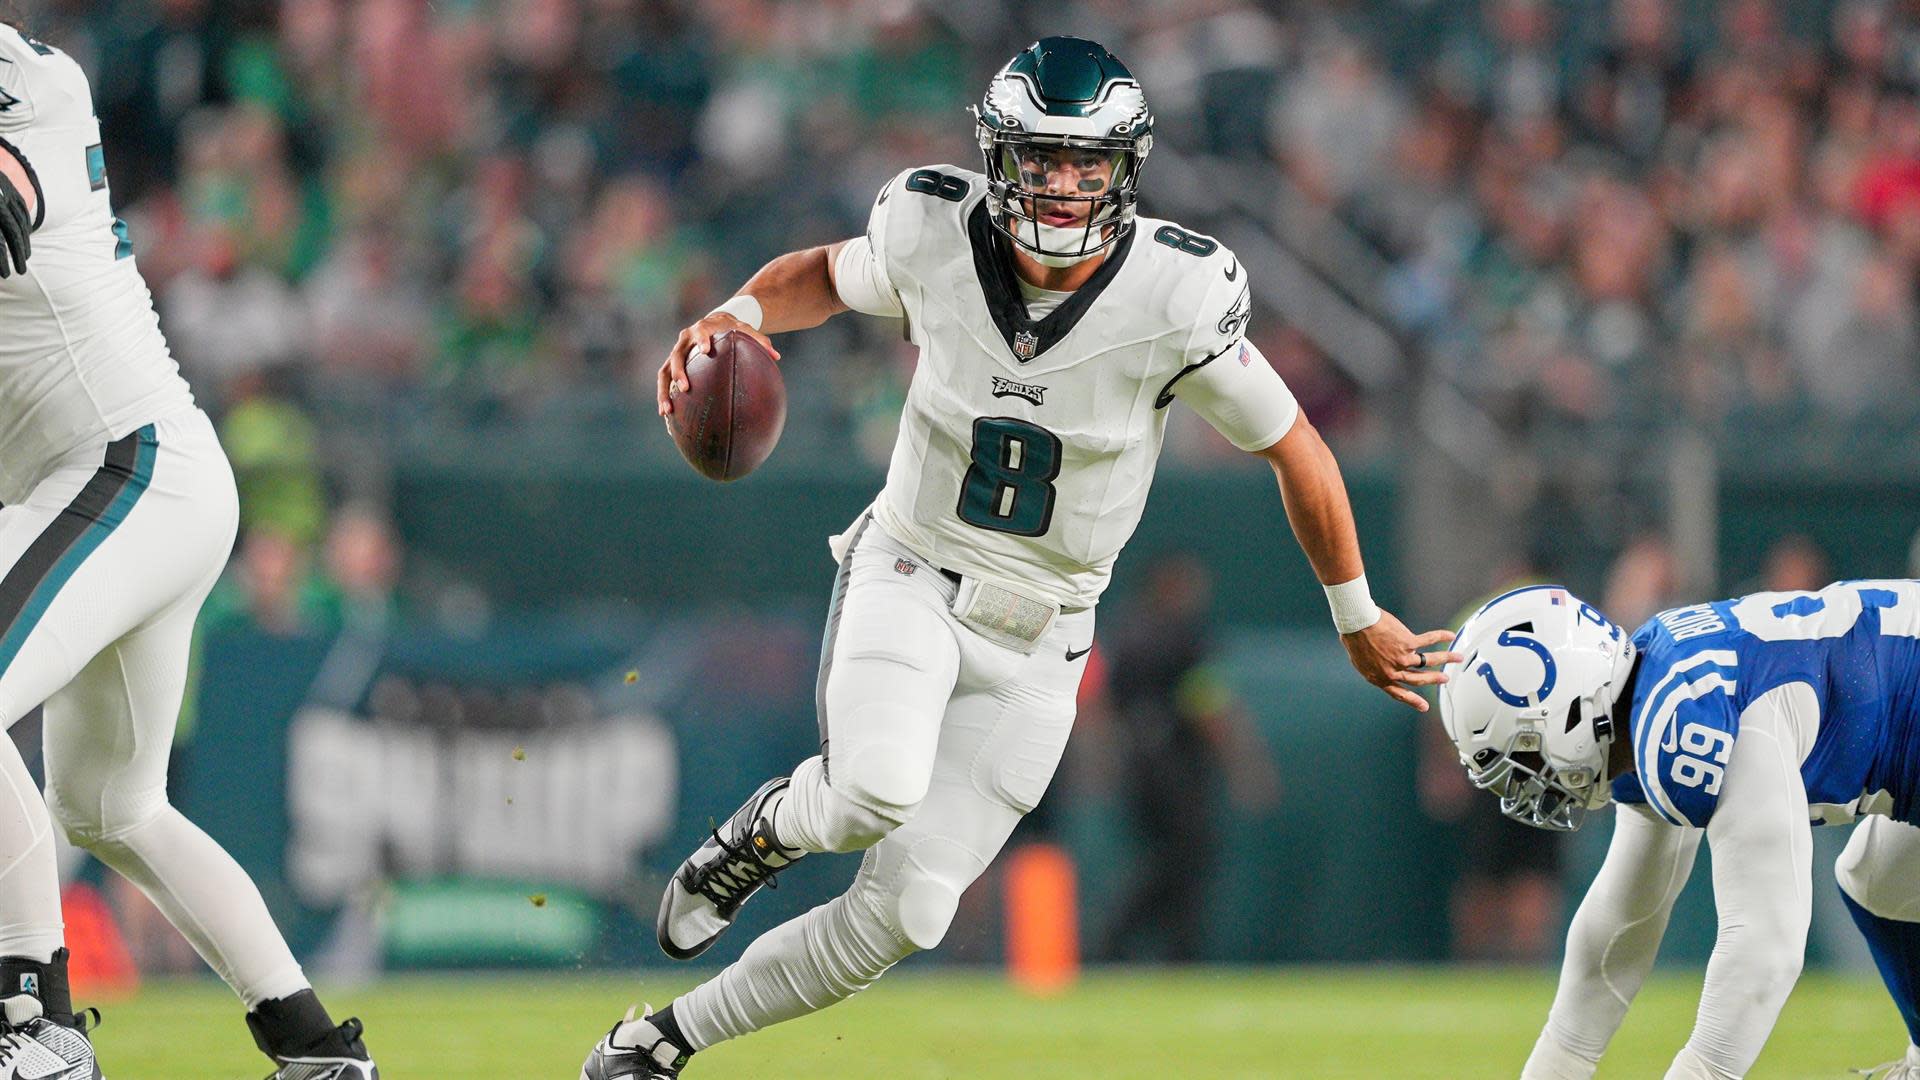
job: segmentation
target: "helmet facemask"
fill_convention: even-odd
[[[1542,753],[1543,739],[1539,726],[1519,727],[1509,738],[1504,749],[1483,748],[1466,760],[1469,781],[1477,788],[1498,795],[1503,815],[1536,828],[1568,832],[1579,830],[1588,811],[1604,807],[1611,798],[1606,763],[1612,740],[1612,722],[1608,711],[1593,700],[1606,694],[1604,686],[1600,694],[1573,701],[1567,715],[1545,721],[1562,724],[1569,733],[1580,725],[1594,725],[1592,755],[1598,763],[1554,764]]]
[[[1138,173],[1151,137],[1135,139],[1048,135],[1022,131],[995,130],[983,119],[977,127],[988,185],[987,205],[992,223],[1020,249],[1040,263],[1052,267],[1069,267],[1095,256],[1115,244],[1131,225],[1136,212]]]

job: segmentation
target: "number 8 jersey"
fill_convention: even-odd
[[[103,149],[86,76],[72,58],[0,24],[0,155],[10,155],[26,166],[36,203],[32,256],[25,274],[0,279],[0,501],[11,505],[25,498],[47,463],[84,444],[111,442],[193,401],[162,337],[149,291],[136,270],[127,231],[111,211]]]
[[[865,237],[846,244],[835,266],[839,293],[855,310],[905,316],[907,335],[920,351],[876,518],[889,533],[943,569],[1010,582],[1071,607],[1093,605],[1142,512],[1173,400],[1184,400],[1241,450],[1265,450],[1287,433],[1299,412],[1290,391],[1244,337],[1250,303],[1245,268],[1217,241],[1141,216],[1084,286],[1069,294],[1043,294],[1017,279],[1002,239],[988,218],[983,176],[943,166],[902,172],[881,190]]]
[[[1630,724],[1636,770],[1614,780],[1614,798],[1648,805],[1672,824],[1704,827],[1715,810],[1726,766],[1744,709],[1757,698],[1790,683],[1806,683],[1818,704],[1817,728],[1800,770],[1815,823],[1846,823],[1863,814],[1881,814],[1920,825],[1920,581],[1840,582],[1818,592],[1771,592],[1662,612],[1632,636],[1643,657],[1635,683]]]

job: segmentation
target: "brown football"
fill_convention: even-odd
[[[786,415],[785,385],[776,362],[759,343],[746,334],[729,331],[714,337],[711,354],[696,354],[685,364],[689,390],[673,394],[666,424],[684,458],[701,474],[716,481],[731,481],[747,475],[766,460],[782,433]]]

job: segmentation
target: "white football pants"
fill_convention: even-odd
[[[825,636],[817,697],[823,740],[823,754],[801,764],[774,821],[780,842],[814,851],[868,850],[849,892],[759,937],[736,963],[674,1003],[674,1017],[696,1049],[827,1007],[864,989],[896,962],[942,941],[963,891],[985,870],[1023,815],[1037,805],[1054,774],[1072,727],[1077,690],[1095,625],[1092,609],[1062,614],[1028,655],[985,640],[950,614],[957,584],[864,518],[838,573]]]
[[[1868,815],[1856,826],[1835,866],[1835,876],[1842,889],[1863,908],[1880,918],[1906,922],[1920,922],[1920,828],[1879,815]]]
[[[249,1006],[306,989],[307,983],[250,879],[223,849],[168,804],[164,777],[182,700],[196,615],[231,552],[239,515],[233,475],[209,419],[197,409],[181,410],[110,445],[84,448],[55,463],[24,501],[0,509],[0,720],[9,726],[43,702],[47,793],[41,799],[12,740],[0,738],[0,952],[45,961],[64,943],[51,822],[143,890]]]

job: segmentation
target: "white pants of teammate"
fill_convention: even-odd
[[[64,942],[51,824],[140,887],[249,1005],[297,992],[308,985],[250,879],[224,850],[169,805],[164,778],[182,700],[196,615],[232,550],[238,513],[233,475],[207,416],[187,408],[109,445],[83,448],[53,465],[25,500],[0,509],[0,720],[9,726],[43,702],[47,797],[41,799],[12,740],[0,737],[0,954],[46,961]]]
[[[1092,609],[1062,614],[1029,654],[986,641],[950,614],[957,585],[872,522],[865,520],[843,559],[829,616],[818,693],[824,753],[801,764],[774,819],[780,842],[812,851],[869,850],[849,892],[755,940],[736,963],[674,1003],[675,1019],[696,1049],[826,1007],[867,987],[896,962],[942,941],[963,891],[986,869],[1023,815],[1038,803],[1054,774],[1072,727],[1077,691],[1095,626]]]

